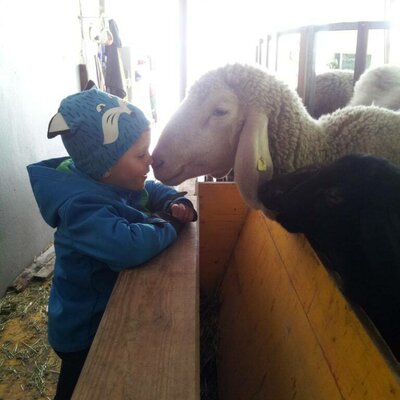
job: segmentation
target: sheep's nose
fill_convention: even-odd
[[[157,159],[153,154],[153,161],[152,165],[153,169],[157,169],[161,167],[164,163],[164,161],[160,159]]]

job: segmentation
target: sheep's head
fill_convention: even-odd
[[[235,171],[235,179],[244,198],[249,205],[260,209],[257,197],[257,189],[262,179],[269,179],[272,175],[272,161],[269,153],[267,132],[268,122],[266,115],[261,112],[257,112],[254,107],[243,99],[240,92],[228,82],[226,74],[227,69],[221,69],[210,72],[202,77],[193,87],[184,101],[168,123],[162,133],[153,154],[153,167],[156,178],[169,185],[176,185],[190,178],[208,174],[218,178],[226,175],[233,167]]]
[[[386,160],[366,155],[351,154],[343,157],[326,166],[310,166],[275,178],[259,188],[259,197],[266,208],[274,211],[277,219],[288,231],[295,232],[314,233],[318,232],[322,233],[327,237],[331,236],[340,237],[350,232],[349,227],[354,228],[360,224],[360,213],[371,213],[371,210],[394,210],[398,213],[400,198],[400,171]]]
[[[153,154],[154,162],[153,166],[156,178],[167,184],[174,185],[178,184],[189,178],[207,174],[217,177],[221,177],[227,174],[233,166],[239,131],[243,121],[243,117],[237,96],[231,91],[225,88],[210,89],[208,96],[191,95],[184,101],[163,130]]]

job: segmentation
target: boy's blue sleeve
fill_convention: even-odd
[[[155,211],[166,210],[170,202],[170,199],[176,195],[177,191],[173,188],[165,185],[158,182],[152,181],[147,181],[145,187],[147,191],[149,196],[148,203],[148,207],[151,211]]]
[[[70,202],[67,207],[63,210],[64,214],[63,222],[65,231],[69,233],[69,240],[75,250],[107,264],[114,270],[121,270],[142,264],[158,254],[167,247],[177,238],[177,234],[173,226],[169,223],[158,222],[150,219],[139,222],[129,222],[126,218],[122,217],[112,205],[105,205],[103,201],[92,198],[88,199],[80,198]]]
[[[146,181],[146,189],[149,195],[149,199],[148,208],[152,211],[161,211],[159,210],[167,211],[172,203],[184,203],[191,207],[195,212],[195,216],[194,220],[198,219],[197,218],[197,214],[191,201],[178,192],[173,188],[154,181]]]

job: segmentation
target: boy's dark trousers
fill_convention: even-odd
[[[89,352],[89,348],[78,352],[72,352],[64,353],[55,351],[56,353],[62,360],[61,364],[60,375],[58,381],[56,394],[53,400],[70,400],[72,396],[74,389],[79,377],[88,353]]]

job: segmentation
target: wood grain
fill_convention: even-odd
[[[250,210],[227,262],[227,267],[221,289],[221,306],[219,324],[219,348],[218,359],[219,399],[224,400],[286,400],[290,399],[311,400],[392,400],[400,398],[400,386],[399,377],[371,334],[361,322],[303,235],[291,234],[256,210]],[[214,227],[214,237],[224,237],[224,227],[218,223]],[[202,196],[207,197],[207,188],[203,187]],[[218,197],[212,196],[214,203],[218,203]],[[200,245],[200,259],[204,249]],[[238,201],[242,201],[239,196],[234,198]],[[200,237],[203,228],[200,224]],[[223,205],[213,204],[216,208]]]
[[[210,293],[218,286],[222,279],[230,256],[238,239],[242,227],[249,209],[244,203],[238,191],[235,183],[229,182],[221,183],[198,183],[197,190],[199,202],[199,244],[200,248],[199,259],[200,285],[201,289],[206,293]]]
[[[73,400],[94,399],[121,400],[199,400],[199,366],[197,248],[197,224],[191,223],[186,226],[180,234],[178,240],[161,254],[141,267],[120,273],[73,396]]]

